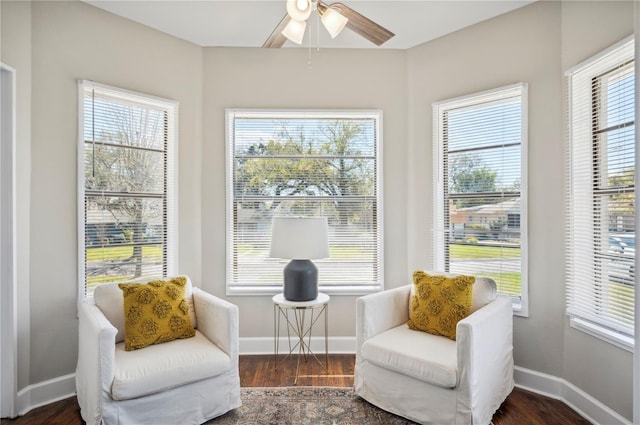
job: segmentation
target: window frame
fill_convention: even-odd
[[[588,261],[596,267],[604,261],[600,252],[596,250],[596,236],[602,234],[602,227],[596,229],[593,216],[600,216],[597,199],[618,192],[616,188],[602,188],[599,184],[601,177],[601,157],[597,152],[600,147],[598,140],[599,135],[610,130],[600,128],[600,115],[593,119],[593,108],[600,105],[601,91],[594,92],[595,87],[605,88],[597,81],[633,62],[635,67],[633,36],[629,36],[619,42],[578,64],[565,72],[567,88],[566,105],[566,195],[566,206],[565,215],[567,224],[565,248],[567,255],[566,297],[565,308],[571,327],[581,331],[627,351],[634,352],[634,328],[631,335],[621,326],[617,325],[606,319],[596,320],[598,311],[603,304],[594,298],[592,310],[587,313],[581,313],[588,303],[583,301],[576,302],[574,294],[588,289],[584,282],[592,280],[576,275],[576,261],[571,254],[575,239],[581,235],[585,242],[589,235],[583,227],[589,227],[591,238],[589,249]],[[584,169],[590,169],[589,181],[591,192],[576,197],[574,178],[586,186],[586,178],[579,173]],[[585,208],[591,210],[592,218],[589,223],[576,228],[573,211]],[[589,164],[579,166],[577,149],[585,152],[590,151],[592,156],[582,155]],[[637,110],[632,118],[635,132],[637,132]],[[621,193],[629,193],[629,185],[621,187]],[[594,288],[603,284],[598,280],[589,284]],[[581,101],[591,103],[587,109]],[[633,291],[637,297],[636,287]],[[635,187],[632,192],[636,196]],[[629,125],[628,121],[622,128]]]
[[[527,165],[528,159],[528,84],[521,82],[433,103],[433,157],[435,190],[434,195],[434,211],[433,218],[434,228],[432,244],[434,269],[448,272],[446,237],[444,227],[446,213],[445,196],[445,187],[444,116],[446,112],[455,109],[499,102],[516,96],[520,96],[521,116],[520,153],[520,188],[519,192],[520,202],[520,263],[521,283],[520,298],[512,297],[512,307],[514,316],[528,317],[529,312],[528,279],[528,173]]]
[[[77,297],[78,303],[93,300],[93,293],[87,293],[86,278],[86,264],[85,185],[85,145],[84,132],[85,128],[84,111],[85,91],[92,89],[141,105],[146,105],[152,108],[166,110],[166,147],[164,169],[164,207],[165,211],[163,252],[163,277],[175,275],[178,270],[178,240],[177,236],[178,214],[178,132],[179,102],[88,80],[78,80],[78,110],[77,163],[77,204],[78,288]]]
[[[380,291],[384,289],[384,256],[383,175],[382,145],[383,141],[383,110],[301,109],[284,109],[226,108],[225,116],[226,206],[226,276],[225,281],[226,295],[238,296],[274,295],[282,292],[282,285],[233,285],[233,245],[234,235],[233,216],[234,194],[232,188],[234,184],[233,175],[235,154],[233,150],[234,129],[233,124],[234,117],[251,118],[295,119],[306,118],[329,119],[346,119],[371,118],[375,119],[375,142],[376,206],[375,219],[377,223],[376,235],[377,245],[377,283],[370,285],[341,285],[323,286],[321,276],[319,282],[319,291],[331,295],[363,295]],[[287,265],[285,260],[281,266]]]

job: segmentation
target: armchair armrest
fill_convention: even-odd
[[[197,328],[202,333],[211,341],[217,345],[230,356],[232,366],[236,365],[238,361],[239,347],[239,315],[237,306],[194,287],[193,292],[194,305],[197,319]]]
[[[77,396],[83,418],[87,424],[97,424],[101,422],[101,400],[110,396],[112,383],[114,378],[114,361],[117,329],[112,325],[97,306],[88,302],[82,302],[79,306],[79,343],[78,358],[75,378]]]
[[[457,326],[457,358],[459,374],[459,387],[467,391],[468,397],[464,397],[471,405],[467,406],[474,414],[473,423],[487,423],[491,420],[491,416],[498,407],[504,398],[513,388],[513,347],[512,343],[513,327],[512,304],[511,299],[504,295],[499,295],[496,299],[459,322]]]
[[[368,339],[378,334],[407,322],[409,318],[409,301],[411,284],[400,287],[368,295],[361,297],[356,300],[356,330],[357,354],[359,354],[362,344]]]

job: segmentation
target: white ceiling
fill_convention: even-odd
[[[285,14],[285,0],[143,0],[84,0],[89,4],[201,46],[260,47]],[[409,1],[387,0],[342,0],[342,2],[396,34],[397,35],[379,48],[407,49],[476,23],[513,10],[531,3],[536,0],[505,0],[433,1],[415,0]],[[347,29],[332,40],[322,27],[317,31],[315,13],[310,19],[303,47],[311,46],[325,48],[377,48],[375,45]],[[283,47],[299,47],[288,40]]]

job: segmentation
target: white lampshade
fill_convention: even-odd
[[[321,20],[324,26],[330,34],[333,39],[343,30],[349,19],[347,18],[331,7],[327,7],[322,13]]]
[[[291,19],[282,32],[283,35],[288,39],[298,44],[302,44],[306,27],[306,21],[299,21]]]
[[[294,20],[301,21],[306,21],[309,17],[312,11],[312,7],[311,0],[287,0],[286,7],[288,15]]]
[[[306,260],[324,258],[329,257],[328,236],[328,226],[326,217],[274,217],[272,223],[272,233],[270,251],[270,257],[301,260]]]

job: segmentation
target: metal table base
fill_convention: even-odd
[[[328,308],[329,296],[320,292],[315,300],[300,302],[289,301],[284,298],[283,294],[279,294],[273,297],[274,307],[274,338],[275,370],[278,366],[279,342],[281,327],[281,319],[285,319],[289,351],[284,360],[288,359],[294,352],[298,353],[294,383],[295,386],[298,382],[300,361],[302,357],[306,362],[310,358],[315,359],[327,373],[328,371]],[[311,340],[313,327],[322,316],[324,316],[324,339],[325,345],[324,364],[320,359],[311,349]]]

